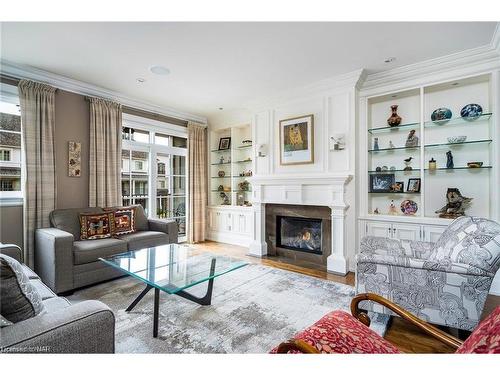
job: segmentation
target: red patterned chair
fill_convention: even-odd
[[[358,308],[358,303],[365,300],[375,301],[386,307],[407,321],[419,327],[428,334],[442,342],[456,349],[456,353],[500,353],[500,305],[488,317],[479,324],[466,341],[462,341],[442,331],[408,312],[392,302],[378,295],[368,293],[356,296],[351,303],[351,315],[343,311],[335,311],[326,315],[312,326],[297,334],[292,340],[282,343],[271,351],[271,353],[306,353],[310,354],[329,353],[335,353],[346,354],[350,353],[371,354],[382,354],[401,353],[396,347],[369,328],[370,320],[368,316]]]

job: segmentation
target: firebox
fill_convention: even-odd
[[[322,219],[282,216],[276,216],[276,246],[292,250],[322,255]]]

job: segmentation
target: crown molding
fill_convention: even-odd
[[[490,43],[486,45],[448,55],[385,71],[367,75],[360,89],[362,95],[367,96],[378,93],[381,89],[393,86],[407,87],[413,84],[425,84],[434,80],[436,75],[442,75],[443,80],[456,75],[458,70],[463,75],[472,74],[489,71],[500,68],[500,52],[499,48],[500,40],[499,23],[497,27]]]
[[[2,59],[0,59],[0,72],[5,75],[20,79],[29,79],[38,81],[49,84],[62,90],[84,95],[100,97],[116,101],[125,106],[183,120],[196,122],[206,124],[207,121],[206,117],[180,111],[167,107],[153,104],[131,97],[127,96],[115,91],[107,89],[91,84],[30,66],[22,65]]]

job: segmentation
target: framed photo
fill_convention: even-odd
[[[68,141],[68,177],[81,177],[81,142]]]
[[[221,137],[219,141],[219,146],[218,150],[229,150],[230,148],[231,141],[231,137]]]
[[[394,192],[403,192],[404,190],[404,182],[400,181],[402,182],[395,182],[391,187],[391,191]]]
[[[371,174],[370,177],[370,192],[375,193],[392,192],[392,187],[395,183],[395,174]]]
[[[280,165],[293,165],[314,163],[314,114],[282,120],[279,123],[280,157]]]
[[[421,178],[410,178],[408,181],[407,192],[417,193],[420,192],[421,186]]]

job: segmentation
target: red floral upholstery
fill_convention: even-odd
[[[369,328],[344,311],[333,311],[321,319],[312,326],[297,334],[295,338],[306,342],[315,347],[322,353],[360,353],[364,354],[377,353],[399,353],[398,349]],[[277,347],[270,352],[276,353]]]
[[[457,351],[456,353],[478,353],[476,354],[485,353],[500,353],[500,305],[484,320],[477,327]]]

